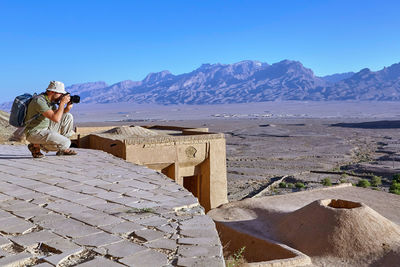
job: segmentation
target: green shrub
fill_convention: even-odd
[[[396,174],[394,174],[393,177],[392,182],[400,183],[400,173]]]
[[[244,245],[242,248],[235,252],[233,256],[231,256],[227,259],[226,266],[229,267],[236,267],[244,265],[245,261],[243,253],[244,253],[246,247]]]
[[[287,187],[290,188],[294,188],[294,184],[292,183],[287,183]]]
[[[369,181],[365,179],[361,179],[357,184],[358,187],[361,187],[366,188],[371,186],[370,182]]]
[[[325,186],[331,186],[332,184],[331,180],[329,179],[331,178],[325,178],[322,180],[322,184]]]
[[[400,190],[392,190],[389,192],[395,194],[400,195]]]
[[[395,183],[397,182],[393,183],[392,184],[390,188],[391,189],[400,189],[400,183]]]
[[[346,183],[349,181],[346,179],[340,179],[339,182],[342,183]]]
[[[380,176],[377,176],[373,175],[371,179],[371,185],[374,187],[376,187],[382,184],[382,181]]]
[[[400,195],[400,183],[397,182],[393,182],[389,189],[390,194],[391,193]]]
[[[301,189],[299,188],[304,188],[305,187],[304,183],[301,182],[297,182],[295,185],[295,187]]]
[[[280,182],[282,183],[279,183],[279,188],[286,188],[287,186],[288,185],[284,182]]]

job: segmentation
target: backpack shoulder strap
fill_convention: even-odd
[[[29,125],[33,120],[38,118],[38,117],[42,115],[43,114],[38,113],[40,114],[37,114],[25,123],[25,127]]]

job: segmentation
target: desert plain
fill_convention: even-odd
[[[328,179],[332,184],[349,183],[357,184],[361,179],[370,180],[374,175],[381,178],[382,184],[370,187],[375,190],[388,191],[393,174],[400,172],[400,158],[396,155],[400,134],[400,106],[395,102],[310,102],[285,101],[279,102],[250,103],[202,106],[189,105],[169,106],[136,105],[131,103],[76,106],[74,113],[78,126],[127,125],[171,125],[189,127],[206,127],[211,132],[223,132],[226,138],[227,159],[228,199],[232,201],[263,195],[283,194],[322,187],[322,181]],[[266,188],[283,177],[289,186],[301,183],[305,187],[297,188],[280,187]]]

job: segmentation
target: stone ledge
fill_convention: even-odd
[[[133,138],[122,135],[109,134],[105,133],[94,133],[93,135],[113,140],[118,140],[123,142],[128,145],[143,144],[143,143],[150,144],[173,143],[182,143],[189,142],[189,144],[202,142],[215,139],[219,139],[224,138],[224,134],[220,133],[202,133],[202,135],[197,135],[169,136],[142,137],[137,137]]]

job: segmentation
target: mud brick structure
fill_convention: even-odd
[[[162,173],[174,180],[193,194],[207,211],[227,202],[226,147],[224,135],[220,133],[210,133],[207,128],[187,128],[168,126],[150,126],[146,127],[134,126],[123,126],[119,127],[76,127],[77,138],[75,142],[78,147],[102,150],[133,163],[146,166]]]

